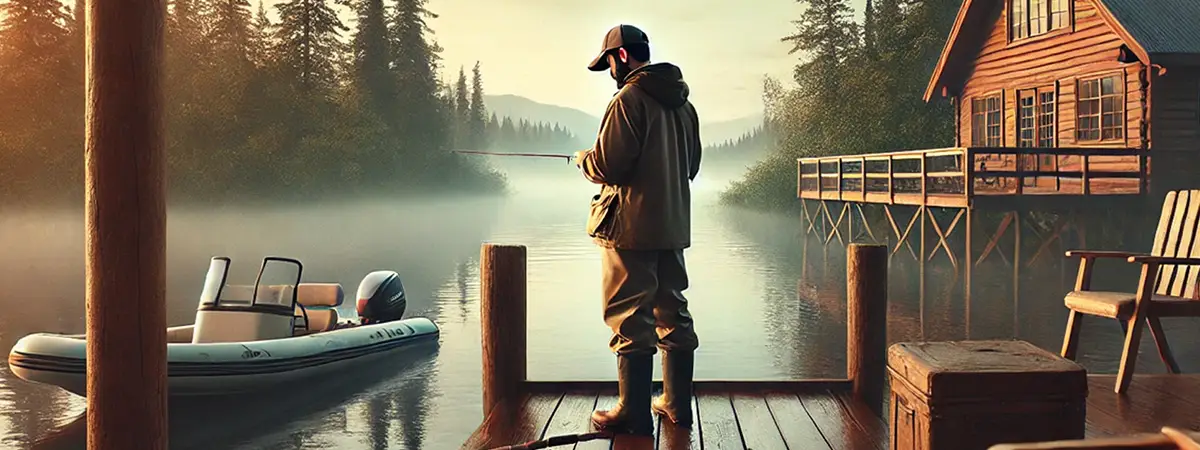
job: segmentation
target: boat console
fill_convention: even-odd
[[[227,285],[227,280],[230,263],[229,257],[213,257],[211,261],[197,311],[192,343],[241,342],[267,340],[293,336],[299,282],[303,266],[298,260],[275,257],[265,257],[254,286]]]

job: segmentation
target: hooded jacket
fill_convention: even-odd
[[[581,158],[580,165],[585,178],[602,186],[599,194],[593,197],[587,231],[597,244],[609,248],[636,250],[657,250],[682,249],[690,246],[690,183],[698,174],[701,155],[698,114],[688,100],[689,90],[678,67],[667,62],[641,66],[626,76],[624,85],[609,103],[594,147]]]

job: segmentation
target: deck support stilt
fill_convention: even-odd
[[[973,243],[972,239],[975,215],[975,209],[968,207],[961,212],[965,218],[965,238],[963,263],[964,269],[964,303],[965,339],[971,340],[972,298],[973,294],[972,287],[973,251]]]
[[[926,340],[926,324],[925,315],[926,309],[925,305],[926,293],[926,260],[922,257],[918,257],[919,271],[919,319],[921,339]],[[921,207],[918,213],[920,215],[919,238],[920,241],[918,255],[922,256],[926,254],[926,238],[928,207]]]
[[[167,423],[166,250],[166,218],[162,75],[164,0],[111,0],[86,2],[86,63],[85,222],[87,446],[90,450],[166,449],[168,445]]]
[[[1012,214],[1012,225],[1014,236],[1012,272],[1013,294],[1013,337],[1017,339],[1020,335],[1020,280],[1022,233],[1023,221],[1019,212],[1014,211]]]

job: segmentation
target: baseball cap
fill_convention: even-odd
[[[592,71],[603,71],[609,68],[608,60],[606,56],[609,52],[626,45],[640,43],[649,44],[648,36],[641,30],[633,25],[621,24],[609,30],[606,35],[603,42],[601,51],[597,57],[589,64],[588,69]]]

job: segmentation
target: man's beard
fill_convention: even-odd
[[[625,80],[632,71],[628,64],[622,63],[618,61],[614,61],[613,68],[614,70],[609,72],[616,82],[617,88],[620,89],[625,85]]]

